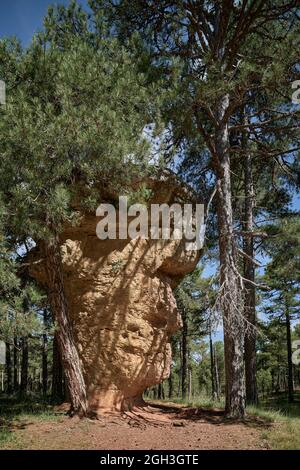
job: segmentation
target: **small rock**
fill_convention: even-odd
[[[173,421],[173,426],[177,427],[181,427],[185,426],[185,423],[182,421],[175,421],[174,423]]]

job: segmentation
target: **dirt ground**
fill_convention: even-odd
[[[43,449],[47,450],[74,449],[107,450],[170,450],[241,449],[268,449],[268,445],[261,437],[262,431],[266,425],[258,419],[250,418],[241,423],[231,422],[224,419],[223,412],[218,409],[189,408],[181,405],[169,404],[164,405],[151,403],[145,408],[119,415],[105,415],[99,420],[73,418],[63,415],[54,420],[45,420],[41,421],[31,420],[16,423],[11,430],[15,433],[16,439],[3,448],[7,449],[16,448],[19,442],[22,449]]]

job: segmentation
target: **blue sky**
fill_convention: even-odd
[[[43,24],[43,19],[47,11],[49,5],[57,3],[67,5],[69,0],[52,1],[46,0],[0,0],[0,36],[1,38],[9,36],[17,36],[22,42],[24,46],[29,44],[33,34],[39,30],[40,30]],[[81,0],[80,3],[85,4],[86,0]]]

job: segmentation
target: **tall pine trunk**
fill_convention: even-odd
[[[191,400],[193,391],[192,386],[192,370],[189,366],[188,371],[188,399],[190,403]]]
[[[46,331],[44,331],[42,341],[42,384],[43,396],[47,396],[48,380],[48,340],[47,336]],[[47,325],[47,310],[45,309],[43,313],[43,317],[44,327],[45,329]]]
[[[55,333],[53,340],[53,353],[52,376],[52,396],[53,400],[63,401],[64,397],[63,376],[63,371],[60,353],[58,348],[57,333]]]
[[[5,361],[6,381],[6,391],[9,395],[11,393],[12,389],[12,370],[11,351],[11,345],[8,343],[6,343],[6,357]]]
[[[246,400],[248,404],[257,404],[258,400],[256,377],[256,332],[255,328],[256,324],[256,295],[254,283],[255,279],[255,269],[253,261],[255,255],[254,250],[253,236],[245,234],[244,238],[243,249],[247,257],[244,258],[244,278],[252,282],[245,284],[244,303],[244,311],[246,319],[253,328],[248,327],[245,336],[245,368],[246,390]],[[244,231],[248,233],[253,232],[254,226],[253,209],[254,211],[254,190],[252,168],[252,161],[250,155],[246,155],[244,165],[244,183],[245,199],[244,222]]]
[[[21,341],[22,346],[21,367],[21,374],[20,393],[21,397],[25,397],[27,393],[28,387],[28,337],[24,336]]]
[[[215,400],[217,399],[216,380],[215,373],[215,369],[214,352],[212,338],[211,332],[211,328],[209,328],[209,339],[210,359],[211,379],[212,395],[212,399]]]
[[[14,339],[13,358],[13,382],[14,392],[17,392],[19,388],[18,375],[18,340],[16,336]]]
[[[63,365],[66,380],[71,402],[72,412],[86,415],[87,411],[87,405],[86,390],[81,363],[75,344],[73,336],[72,327],[69,320],[66,299],[64,289],[61,255],[59,242],[57,234],[45,243],[46,267],[49,292],[49,301],[54,318],[58,326],[57,335],[57,339]]]
[[[173,395],[173,375],[172,370],[171,368],[170,374],[168,380],[168,387],[169,385],[168,394],[168,398],[171,399],[172,399]]]
[[[173,369],[173,364],[171,364],[170,370],[170,374],[168,380],[168,396],[170,400],[173,396],[174,390]],[[171,337],[170,342],[171,347],[172,359],[176,349],[177,343],[176,345],[176,340],[174,340],[174,337]]]
[[[237,271],[235,243],[233,229],[232,192],[231,189],[230,166],[229,143],[228,126],[225,122],[224,117],[229,106],[229,98],[226,94],[220,101],[217,108],[217,118],[218,124],[215,137],[216,155],[217,191],[217,206],[219,241],[220,271],[221,299],[221,307],[223,312],[225,373],[226,383],[225,390],[226,402],[225,411],[227,416],[233,418],[244,418],[245,410],[244,358],[244,321],[242,313],[240,280]]]
[[[20,393],[21,397],[25,397],[27,395],[28,387],[28,353],[29,355],[28,346],[28,336],[26,335],[21,338],[21,348],[22,352],[21,361],[21,366]],[[28,313],[29,309],[29,299],[26,294],[23,300],[23,313],[25,317]],[[28,279],[24,278],[22,284],[24,289],[26,287]]]
[[[287,351],[288,373],[288,400],[290,403],[294,401],[294,395],[293,374],[292,352],[291,334],[290,315],[288,306],[286,305],[285,311],[286,325],[286,333]]]
[[[187,336],[188,332],[187,317],[186,312],[184,306],[181,311],[183,324],[181,339],[181,385],[182,397],[184,400],[187,396],[187,387],[188,357]]]
[[[214,344],[213,349],[214,365],[215,372],[216,394],[216,398],[218,402],[220,399],[220,382],[218,366],[218,361],[216,347]]]

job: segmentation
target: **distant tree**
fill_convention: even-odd
[[[178,307],[182,317],[183,323],[183,327],[181,333],[181,379],[182,397],[186,399],[188,388],[188,374],[191,369],[190,365],[193,346],[192,341],[198,341],[207,335],[209,339],[211,391],[213,399],[218,399],[220,395],[220,390],[218,372],[218,366],[212,339],[213,331],[219,319],[213,307],[217,296],[217,291],[212,278],[203,279],[201,269],[198,268],[184,279],[177,288],[175,292]]]
[[[293,378],[293,374],[291,328],[291,323],[293,319],[299,319],[300,295],[300,225],[299,218],[292,218],[282,222],[273,228],[274,232],[269,242],[269,249],[272,254],[272,260],[268,264],[266,269],[265,280],[269,285],[271,290],[268,294],[267,304],[265,308],[265,312],[270,314],[271,318],[276,318],[279,323],[285,325],[286,333],[286,349],[288,372],[288,397],[290,402],[292,402],[294,393]]]

